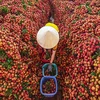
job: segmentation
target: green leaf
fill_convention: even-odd
[[[12,88],[8,88],[8,90],[6,92],[6,96],[8,96],[12,95],[12,91],[13,89]]]
[[[67,34],[68,34],[68,38],[69,37],[71,32],[69,30]]]
[[[22,24],[24,21],[25,20],[21,20],[19,24],[22,25]]]
[[[16,15],[20,15],[21,13],[22,12],[18,11],[17,10]]]
[[[90,6],[88,5],[86,5],[87,10],[90,15],[92,11],[92,10]]]
[[[10,47],[10,42],[8,42],[7,43]]]
[[[7,69],[11,69],[12,66],[8,65]]]
[[[1,30],[4,30],[5,29],[3,25],[1,26]]]
[[[39,61],[37,64],[36,62],[36,66],[39,66],[40,65]]]
[[[17,18],[13,15],[10,17],[13,19]]]
[[[78,21],[80,19],[80,15],[77,15],[76,17],[76,21]]]
[[[0,4],[2,1],[4,0],[0,0]]]
[[[100,9],[98,12],[98,15],[100,15]]]
[[[3,64],[2,62],[2,66],[6,68],[7,68],[8,65],[5,61]]]
[[[70,10],[70,8],[68,6],[64,9],[66,10]]]
[[[35,45],[36,39],[31,36],[33,35],[30,35],[30,41],[31,41],[33,46],[36,47],[36,43]]]
[[[18,66],[18,70],[22,69],[21,68],[19,63]]]
[[[2,66],[9,70],[9,68],[10,70],[12,66],[8,65],[9,64],[5,62],[5,63],[2,64]]]
[[[78,100],[78,94],[76,97],[76,100]]]
[[[76,20],[72,20],[72,24],[75,24],[76,22]]]
[[[27,88],[29,84],[28,82],[22,82],[22,86],[23,90],[27,90]]]
[[[6,52],[2,49],[0,49],[0,58],[7,58]]]
[[[95,72],[91,72],[92,77],[93,76],[96,76],[96,73]]]
[[[92,11],[90,7],[87,7],[87,8],[89,15]]]
[[[23,28],[22,33],[24,34],[28,32],[26,28]]]
[[[85,88],[85,85],[83,83],[79,84],[84,88]]]
[[[83,96],[84,95],[80,92],[79,91],[79,96]]]
[[[80,50],[81,54],[83,51],[84,50]]]
[[[86,6],[89,6],[91,4],[88,2],[86,2]]]
[[[8,58],[7,57],[6,62],[2,63],[2,66],[9,70],[10,69],[12,68],[13,64],[13,59],[12,58]]]
[[[25,1],[23,0],[21,0],[23,5],[24,3],[25,5]]]
[[[26,10],[27,7],[26,4],[23,4],[23,8]]]
[[[24,50],[20,52],[21,56],[23,57],[26,56],[24,57],[29,57],[29,53],[28,50]]]
[[[89,87],[85,86],[84,84],[80,84],[88,93],[91,97],[92,94],[90,92]]]
[[[46,55],[46,59],[49,59],[50,58],[50,54],[47,50]]]
[[[100,46],[100,42],[96,45]],[[100,37],[99,38],[100,40]]]
[[[6,14],[9,12],[9,8],[7,6],[4,6],[0,7],[0,9],[1,13]]]
[[[97,57],[97,55],[93,55],[92,58],[92,59],[96,59]]]
[[[99,55],[100,57],[100,49],[98,48],[94,53],[92,56],[92,59],[96,59]],[[98,43],[98,45],[99,45],[99,44]]]
[[[20,97],[16,94],[14,94],[14,100],[19,100],[18,97]]]
[[[0,100],[3,100],[3,97],[0,97]]]
[[[35,0],[35,2],[38,2],[38,0]]]
[[[79,10],[82,6],[81,3],[78,7]]]
[[[10,63],[11,63],[12,60],[8,59],[7,58],[7,62]]]
[[[28,5],[32,6],[32,2],[30,1],[28,1]]]
[[[12,66],[13,64],[13,59],[11,58],[7,58],[7,61],[5,62],[9,63],[7,64]]]

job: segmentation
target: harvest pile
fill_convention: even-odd
[[[59,81],[62,76],[62,79],[60,83],[63,88],[63,96],[65,100],[67,99],[70,100],[90,100],[88,99],[95,100],[99,100],[100,98],[100,89],[99,85],[100,85],[99,81],[100,79],[99,74],[100,76],[100,69],[99,71],[100,65],[100,29],[98,29],[98,28],[100,24],[100,16],[99,11],[100,13],[100,7],[99,7],[95,5],[89,5],[92,3],[88,1],[89,2],[85,2],[82,4],[75,4],[75,2],[71,3],[72,6],[67,7],[68,10],[70,11],[67,17],[63,23],[64,15],[66,16],[66,14],[61,13],[61,16],[63,16],[61,20],[61,24],[59,24],[59,28],[60,27],[62,26],[63,34],[62,33],[63,36],[61,40],[60,41],[57,54],[56,61],[59,61],[59,70],[58,68],[59,74],[58,73]],[[62,5],[65,4],[66,0],[65,2],[61,2]],[[62,9],[59,8],[59,10],[64,9],[64,7],[60,8]],[[59,14],[57,15],[58,12],[54,15],[59,16]],[[55,6],[57,6],[56,4],[55,2]],[[99,1],[98,5],[100,3]],[[64,80],[65,82],[65,83],[63,82]],[[66,73],[65,71],[66,69]]]
[[[51,12],[54,11],[55,24],[57,24],[60,30],[60,40],[58,45],[58,49],[56,55],[55,62],[58,67],[58,75],[57,77],[62,88],[63,96],[62,100],[100,100],[100,0],[52,0],[52,10],[49,2],[50,0],[0,0],[0,100],[42,100],[42,96],[39,89],[39,83],[42,76],[41,69],[42,69],[41,60],[41,54],[42,50],[36,41],[36,34],[41,27],[47,23]]]
[[[54,93],[56,89],[55,83],[53,79],[50,79],[46,81],[43,85],[43,93],[48,93],[46,94],[53,93]]]

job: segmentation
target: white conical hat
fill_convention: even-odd
[[[59,34],[53,27],[47,26],[42,27],[38,32],[37,35],[37,41],[41,47],[45,48],[46,49],[50,49],[54,47],[58,44],[59,40]]]

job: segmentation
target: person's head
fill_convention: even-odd
[[[59,30],[58,28],[55,24],[51,23],[48,23],[38,31],[37,36],[37,41],[41,47],[45,48],[46,49],[50,49],[54,47],[58,44],[59,40],[59,32],[58,34]]]

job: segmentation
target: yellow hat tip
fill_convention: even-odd
[[[49,23],[51,22],[48,23],[44,26],[50,26],[54,28],[58,33],[59,31],[59,29],[57,25],[53,23]]]

